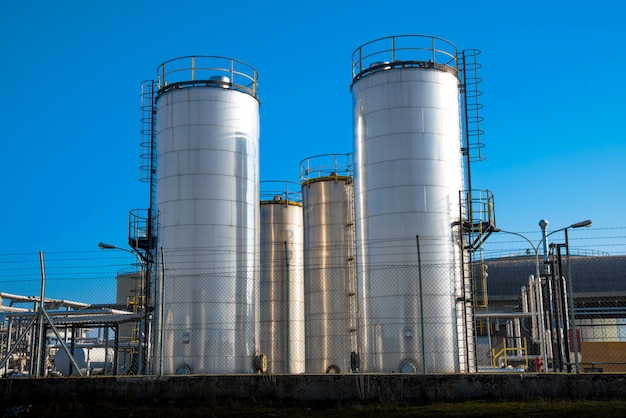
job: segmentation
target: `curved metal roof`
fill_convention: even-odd
[[[618,256],[570,256],[570,263],[574,295],[578,297],[607,296],[626,296],[626,255]],[[529,256],[508,257],[484,260],[488,268],[487,291],[490,298],[509,298],[518,296],[522,286],[528,286],[528,277],[535,274],[535,255]],[[541,272],[543,272],[543,258],[539,258]],[[563,268],[566,272],[565,258],[562,259]]]

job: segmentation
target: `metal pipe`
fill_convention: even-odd
[[[568,239],[568,228],[565,229],[566,253],[566,261],[568,273],[569,303],[571,320],[570,320],[572,332],[572,336],[574,352],[575,368],[576,375],[580,373],[580,369],[578,351],[579,350],[578,343],[578,339],[575,321],[575,316],[573,292],[574,292],[570,260],[570,255]],[[591,226],[591,221],[590,220],[571,225],[573,228],[582,226],[583,227]]]
[[[548,241],[547,239],[549,234],[547,232],[547,228],[549,223],[547,219],[543,219],[539,221],[539,225],[541,229],[542,233],[542,240],[539,242],[543,242],[543,249],[544,263],[547,263],[548,255]]]
[[[530,275],[529,278],[528,298],[529,306],[529,310],[531,314],[531,335],[533,342],[539,341],[538,328],[536,312],[536,308],[535,289],[535,279],[533,275]]]
[[[545,338],[545,323],[543,313],[543,300],[541,278],[535,275],[534,282],[534,304],[536,316],[537,333],[538,339],[540,343],[540,353],[542,357],[544,365],[547,365],[547,356],[546,354],[547,350]]]
[[[551,336],[550,344],[551,344],[553,356],[553,370],[555,370],[559,359],[558,356],[554,356],[555,352],[558,354],[558,334],[556,316],[557,318],[554,296],[555,291],[554,286],[554,269],[550,269],[550,264],[546,264],[548,267],[548,272],[546,276],[546,280],[548,293],[548,320],[550,324]],[[555,351],[555,344],[557,346]]]
[[[571,350],[569,346],[569,333],[570,325],[568,317],[567,288],[566,280],[563,274],[562,258],[561,249],[564,245],[560,244],[556,246],[557,254],[558,266],[557,270],[559,274],[558,280],[560,288],[559,294],[560,302],[560,310],[561,314],[560,319],[561,330],[566,331],[561,333],[564,354],[568,373],[572,372],[570,354]]]
[[[41,368],[44,339],[44,333],[45,329],[43,319],[43,314],[45,311],[44,300],[45,302],[45,284],[46,278],[45,273],[44,258],[43,251],[39,251],[40,259],[41,282],[38,323],[37,336],[37,341],[35,349],[35,362],[36,360],[35,369],[35,377],[41,377]]]
[[[416,235],[417,248],[418,264],[419,291],[420,307],[420,316],[421,338],[421,346],[422,368],[422,373],[426,375],[426,368],[425,345],[425,338],[424,319],[423,300],[422,279],[421,256],[420,244],[419,239],[419,235]]]
[[[290,277],[289,270],[290,272],[288,245],[287,241],[284,241],[285,267],[285,301],[286,309],[285,344],[285,373],[291,373],[290,362],[290,358],[291,354],[290,349],[290,329],[291,325],[290,312]]]
[[[159,335],[159,368],[158,372],[159,376],[163,376],[163,357],[165,352],[164,349],[164,325],[165,321],[163,312],[164,308],[164,300],[165,278],[165,263],[164,248],[161,246],[160,250],[161,254],[161,264],[160,287],[160,301],[159,308],[160,306],[159,321]]]

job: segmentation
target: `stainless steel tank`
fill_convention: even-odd
[[[113,371],[114,349],[101,347],[75,347],[73,351],[72,355],[80,369],[82,374],[87,376],[94,373],[101,373],[106,370],[109,372]],[[74,367],[67,352],[62,348],[58,348],[54,357],[54,363],[56,371],[60,372],[63,376],[69,376],[70,372],[77,373]]]
[[[161,342],[155,350],[157,367],[163,374],[182,373],[244,373],[252,370],[254,356],[258,348],[259,194],[259,102],[257,98],[257,73],[251,66],[233,59],[220,57],[192,56],[167,61],[158,68],[159,86],[156,100],[157,122],[157,197],[159,249],[163,249],[163,265],[156,269],[161,276],[157,288],[162,288],[156,332]]]
[[[262,181],[261,185],[260,220],[260,263],[261,267],[260,288],[260,350],[267,356],[267,374],[293,374],[305,372],[305,317],[304,294],[303,235],[303,212],[299,185],[291,186],[289,182]]]
[[[359,370],[357,329],[358,323],[355,247],[354,201],[354,189],[351,154],[326,154],[303,160],[300,165],[304,218],[306,337],[306,373],[344,373]]]
[[[431,36],[409,35],[378,39],[360,47],[353,53],[353,112],[355,131],[356,215],[361,319],[361,339],[363,370],[369,372],[445,373],[459,372],[459,357],[466,348],[458,335],[464,335],[466,323],[459,313],[464,308],[456,305],[463,293],[459,222],[461,215],[460,193],[463,188],[463,177],[459,88],[456,60],[456,47],[448,41]]]

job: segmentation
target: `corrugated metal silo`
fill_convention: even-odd
[[[305,319],[304,296],[303,235],[303,212],[300,192],[297,183],[294,191],[290,191],[288,182],[265,181],[261,183],[260,258],[261,271],[260,286],[260,349],[267,357],[267,374],[292,374],[305,372]],[[282,191],[276,187],[285,186]]]
[[[301,162],[301,179],[304,214],[306,338],[306,361],[307,373],[345,373],[359,369],[357,332],[358,322],[355,248],[354,189],[351,154],[329,154],[312,157]]]
[[[370,372],[446,373],[459,371],[459,351],[463,350],[465,321],[459,314],[463,309],[462,286],[463,280],[459,224],[461,216],[460,193],[463,189],[463,176],[459,88],[456,60],[456,47],[444,39],[420,35],[408,35],[378,39],[360,47],[353,53],[353,112],[355,131],[356,213],[359,266],[362,352],[363,370]]]
[[[195,56],[178,58],[166,62],[158,68],[159,88],[156,100],[157,124],[157,198],[159,247],[164,249],[164,264],[160,267],[162,294],[160,319],[156,325],[161,344],[155,351],[163,373],[242,373],[251,371],[258,341],[259,197],[259,102],[257,98],[257,73],[251,66],[237,60],[220,57]]]

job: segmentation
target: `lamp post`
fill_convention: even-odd
[[[98,243],[98,245],[99,249],[112,250],[119,250],[127,252],[133,254],[137,260],[137,262],[143,269],[143,264],[146,260],[144,258],[141,254],[131,250],[125,248],[102,242]]]
[[[525,236],[516,232],[508,231],[497,228],[492,228],[490,232],[501,232],[515,235],[524,239],[531,245],[535,254],[535,276],[541,286],[541,278],[539,258],[539,249],[542,244],[547,253],[547,237],[561,231],[565,231],[565,236],[567,252],[567,257],[566,261],[568,268],[568,285],[569,289],[568,296],[572,330],[573,336],[574,354],[576,367],[575,368],[577,375],[579,372],[578,349],[574,316],[574,307],[573,290],[571,269],[569,261],[568,230],[583,227],[589,227],[593,224],[591,220],[584,220],[556,230],[547,234],[547,229],[548,221],[544,219],[539,222],[539,225],[542,229],[543,235],[541,240],[535,245]],[[541,320],[540,336],[541,354],[543,359],[543,363],[547,366],[545,335],[544,331],[545,327],[545,320],[543,314],[543,297],[541,297],[540,321]]]
[[[587,219],[556,230],[548,234],[544,234],[542,241],[547,239],[548,236],[564,230],[566,251],[567,281],[568,293],[567,291],[569,312],[572,335],[574,353],[575,369],[576,374],[580,374],[580,368],[578,356],[578,344],[576,326],[575,322],[574,301],[573,293],[574,293],[570,261],[570,254],[568,238],[568,229],[587,228],[592,227],[592,220]],[[545,221],[547,226],[547,220],[541,220],[540,224]],[[543,246],[547,248],[547,240]]]
[[[571,321],[570,321],[572,332],[572,337],[574,349],[575,370],[578,375],[580,372],[580,367],[578,353],[578,341],[575,320],[575,316],[573,292],[573,281],[570,262],[570,254],[568,238],[568,228],[564,228],[565,237],[565,241],[567,253],[566,254],[566,260],[568,275],[568,286],[569,290],[568,295],[570,313]],[[572,228],[591,227],[592,221],[590,220],[586,220],[570,226]]]
[[[138,338],[137,365],[137,373],[142,374],[144,359],[144,330],[147,329],[148,321],[148,317],[144,299],[145,297],[145,283],[142,283],[140,289],[139,300],[145,316],[144,319],[139,321]],[[134,255],[140,267],[140,276],[142,281],[145,281],[146,269],[146,265],[147,261],[144,255],[139,252],[130,250],[125,248],[102,242],[98,244],[99,249],[110,250],[121,250],[130,253]]]

